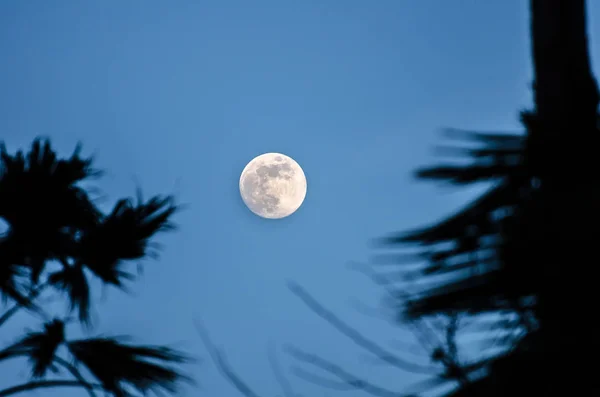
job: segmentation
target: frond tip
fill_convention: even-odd
[[[131,276],[120,268],[124,261],[137,260],[155,254],[148,249],[151,249],[150,240],[154,235],[160,232],[172,229],[171,216],[176,212],[177,208],[170,196],[164,197],[156,196],[145,202],[134,203],[128,199],[120,200],[106,217],[94,227],[86,231],[81,240],[81,261],[98,277],[104,282],[120,287],[124,278]]]
[[[182,381],[191,382],[190,378],[173,368],[171,364],[179,364],[192,361],[190,357],[167,347],[130,345],[124,344],[117,338],[93,338],[73,341],[68,344],[69,350],[76,360],[82,364],[98,379],[105,389],[113,393],[117,396],[127,396],[126,390],[132,388],[144,394],[151,392],[156,394],[162,390],[172,393],[176,393],[178,383]]]

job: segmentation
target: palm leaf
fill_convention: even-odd
[[[422,281],[432,280],[434,286],[420,291],[411,300],[406,312],[411,317],[465,310],[476,312],[499,309],[518,298],[520,294],[530,295],[531,291],[523,290],[523,284],[514,275],[503,270],[508,262],[507,254],[514,239],[510,239],[510,225],[524,222],[523,217],[530,216],[524,212],[516,213],[517,204],[522,205],[523,199],[529,197],[533,188],[531,182],[533,176],[525,160],[528,137],[520,135],[484,134],[461,131],[457,135],[463,142],[453,150],[467,157],[471,164],[458,166],[444,165],[423,169],[418,172],[418,178],[440,180],[455,184],[473,183],[495,180],[495,184],[483,195],[452,216],[432,226],[385,238],[382,242],[386,246],[408,246],[416,244],[424,247],[419,256],[427,258],[427,263],[421,267]],[[478,144],[481,148],[467,148],[469,144]]]
[[[83,267],[78,265],[64,267],[61,271],[55,272],[49,275],[48,280],[49,284],[66,293],[69,299],[70,311],[78,310],[78,316],[80,321],[86,325],[89,321],[90,299],[90,291],[88,281],[84,273]]]
[[[0,218],[7,223],[8,229],[0,237],[0,296],[17,302],[0,317],[2,324],[20,308],[33,308],[33,301],[46,285],[67,295],[71,311],[77,311],[80,323],[88,324],[90,308],[90,285],[86,276],[86,268],[105,283],[123,287],[124,280],[132,276],[122,268],[126,263],[157,254],[152,239],[157,233],[172,228],[171,217],[177,208],[170,197],[155,196],[144,202],[140,196],[137,202],[128,199],[118,201],[110,213],[104,214],[98,209],[82,184],[85,180],[100,175],[92,166],[92,158],[81,158],[79,145],[69,158],[59,158],[47,140],[35,139],[29,151],[10,153],[0,144]],[[120,396],[130,396],[129,391],[136,390],[141,393],[165,391],[174,392],[179,381],[187,379],[173,366],[189,360],[186,356],[171,349],[154,346],[135,346],[124,344],[117,338],[95,338],[65,342],[64,323],[58,319],[45,324],[42,331],[30,332],[18,341],[0,352],[0,360],[14,357],[27,356],[31,365],[33,377],[38,378],[58,367],[66,368],[77,380],[68,384],[86,387],[91,396],[96,385],[91,385],[70,362],[56,355],[58,347],[65,343],[77,365],[82,364],[100,381],[106,390]],[[49,387],[52,382],[31,382],[9,390],[30,390],[40,387]],[[46,265],[51,262],[62,264],[62,269],[49,274]],[[43,276],[47,276],[47,283],[39,283]]]
[[[20,150],[14,155],[10,155],[4,146],[0,146],[0,216],[8,223],[9,227],[7,235],[13,250],[13,256],[19,255],[15,263],[29,268],[32,281],[36,283],[47,261],[72,253],[73,246],[72,241],[79,228],[88,227],[96,222],[99,214],[86,192],[77,184],[85,179],[97,175],[97,171],[91,168],[91,160],[80,159],[78,151],[69,159],[59,161],[49,142],[36,139],[27,155]]]
[[[131,387],[142,393],[166,391],[173,393],[177,391],[177,385],[180,381],[189,379],[170,365],[187,362],[191,359],[187,356],[174,350],[165,347],[147,346],[136,346],[123,344],[119,338],[94,338],[68,342],[69,350],[79,363],[83,364],[102,384],[108,390],[118,396],[125,396],[127,387]]]
[[[32,376],[35,378],[43,377],[49,369],[55,370],[52,365],[57,349],[65,341],[64,324],[61,320],[56,319],[44,324],[44,330],[37,332],[30,332],[17,342],[0,352],[0,359],[16,356],[24,355],[28,356],[32,369]]]
[[[124,278],[131,276],[121,268],[125,261],[136,260],[152,254],[150,240],[156,233],[173,228],[170,219],[177,208],[170,197],[160,197],[156,196],[145,202],[140,202],[133,204],[131,200],[120,200],[109,215],[96,225],[85,232],[82,236],[80,244],[80,257],[82,262],[97,276],[106,283],[121,286]]]
[[[23,295],[21,291],[22,289],[19,280],[24,278],[26,274],[25,269],[11,262],[6,260],[7,258],[1,256],[3,252],[2,248],[3,244],[0,241],[0,295],[4,303],[7,299],[11,299],[25,306],[29,305],[29,301]]]

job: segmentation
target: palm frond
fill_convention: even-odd
[[[40,378],[44,376],[49,369],[54,370],[52,365],[57,349],[65,340],[64,324],[61,320],[55,319],[45,324],[42,331],[28,333],[21,339],[0,352],[0,359],[16,356],[25,355],[27,356],[32,367],[32,376],[35,378]]]
[[[97,175],[97,171],[91,168],[91,159],[81,159],[77,151],[69,160],[59,160],[49,142],[36,139],[28,153],[20,151],[13,155],[9,154],[4,146],[0,146],[0,215],[9,225],[7,235],[13,250],[13,256],[19,255],[17,264],[29,267],[32,281],[36,283],[47,261],[72,253],[74,235],[79,228],[87,227],[95,223],[100,213],[92,203],[87,194],[78,184],[85,179]]]
[[[8,299],[13,300],[20,304],[27,306],[29,302],[23,294],[20,281],[26,276],[26,271],[22,267],[8,261],[6,257],[2,258],[2,242],[0,242],[0,297],[5,304]]]
[[[1,167],[0,182],[0,210],[0,216],[6,219],[12,229],[25,230],[30,226],[42,227],[42,229],[73,226],[77,224],[81,226],[86,223],[93,222],[97,213],[90,204],[87,208],[71,207],[75,199],[82,199],[85,192],[79,187],[78,183],[88,178],[98,175],[100,173],[91,167],[92,160],[79,158],[79,148],[70,159],[58,160],[56,154],[48,141],[43,142],[37,138],[27,154],[19,151],[14,155],[9,155],[4,146],[0,148]]]
[[[133,277],[123,267],[127,262],[139,260],[156,253],[152,239],[157,233],[172,228],[171,217],[177,209],[171,197],[155,196],[144,202],[139,195],[137,202],[129,199],[119,200],[110,213],[106,214],[99,210],[82,182],[101,173],[92,167],[93,159],[82,157],[80,145],[70,157],[60,159],[48,140],[36,139],[28,150],[9,153],[4,145],[0,144],[0,217],[8,226],[0,237],[0,297],[14,301],[10,308],[0,316],[0,325],[22,308],[37,309],[33,302],[47,286],[67,295],[70,311],[77,311],[79,322],[85,325],[89,324],[91,299],[87,270],[104,282],[124,289],[124,280]],[[28,333],[15,343],[0,351],[0,360],[26,356],[31,364],[33,378],[44,377],[49,370],[67,369],[78,381],[33,382],[0,391],[4,395],[45,387],[78,386],[86,388],[91,396],[98,385],[88,383],[75,366],[82,364],[102,383],[104,390],[120,396],[130,396],[131,391],[136,390],[141,393],[165,391],[174,392],[179,381],[188,380],[175,366],[188,361],[188,357],[167,347],[127,345],[117,338],[94,338],[66,342],[64,332],[64,321],[54,320],[45,324],[43,330]],[[75,364],[56,355],[57,349],[64,344],[68,347]],[[62,265],[62,269],[51,273],[49,263]],[[42,310],[37,313],[49,318]]]
[[[525,137],[521,135],[511,135],[501,136],[470,132],[462,132],[457,138],[462,139],[461,146],[444,146],[440,148],[444,154],[457,154],[470,160],[471,164],[462,166],[446,164],[418,169],[416,174],[419,179],[441,180],[453,184],[466,184],[498,180],[517,175],[522,171],[519,166],[522,162],[524,151]],[[469,144],[478,144],[484,147],[474,148],[464,147]]]
[[[170,218],[177,209],[173,202],[172,197],[164,197],[156,196],[145,202],[139,202],[135,204],[130,200],[121,200],[116,204],[111,213],[95,226],[86,231],[82,236],[80,244],[81,261],[98,277],[107,283],[121,287],[123,279],[130,275],[121,268],[124,261],[136,260],[152,254],[150,240],[156,233],[173,228]]]
[[[106,389],[118,396],[126,396],[126,387],[131,387],[142,393],[167,391],[172,393],[176,392],[178,384],[182,381],[190,381],[190,379],[172,367],[172,364],[179,364],[189,362],[191,357],[167,347],[126,345],[118,338],[94,338],[73,341],[68,343],[69,350],[78,362],[84,365],[101,383]]]
[[[48,276],[48,283],[62,292],[66,293],[69,299],[70,311],[77,310],[79,319],[82,323],[87,324],[90,320],[89,316],[90,306],[90,290],[88,282],[84,272],[83,266],[79,265],[65,266],[62,270],[53,273]]]
[[[506,265],[506,255],[501,255],[509,246],[507,227],[525,214],[516,212],[523,202],[529,198],[535,189],[531,182],[534,175],[526,162],[527,136],[511,134],[487,134],[462,131],[451,131],[461,140],[461,144],[452,149],[466,158],[471,163],[459,166],[445,165],[423,169],[418,172],[419,178],[441,180],[454,184],[474,183],[495,180],[495,184],[484,194],[453,215],[431,226],[381,239],[383,245],[392,247],[418,245],[422,247],[419,257],[426,258],[426,263],[419,268],[423,281],[431,280],[435,286],[418,292],[411,300],[406,312],[411,317],[469,309],[475,312],[497,309],[519,294],[527,294],[531,292],[520,289],[524,283],[520,283],[506,272],[500,272]],[[475,148],[466,147],[469,143],[480,146]],[[511,291],[510,296],[506,296],[506,291]]]

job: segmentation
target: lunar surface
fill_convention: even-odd
[[[287,217],[296,211],[304,201],[307,190],[307,183],[305,175],[298,163],[288,156],[278,153],[267,153],[258,156],[249,162],[243,170],[240,178],[239,185],[241,196],[244,202],[253,213],[264,218],[275,219]]]

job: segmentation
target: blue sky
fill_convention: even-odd
[[[205,360],[189,369],[201,385],[180,395],[237,396],[237,392],[220,377],[203,349],[192,321],[200,317],[235,369],[266,397],[280,393],[269,369],[266,344],[290,342],[328,357],[389,387],[401,390],[416,378],[365,359],[365,354],[304,307],[286,288],[285,280],[294,280],[358,328],[387,346],[411,337],[406,331],[360,313],[350,304],[355,299],[375,308],[381,304],[382,292],[346,266],[350,260],[365,261],[373,254],[369,239],[422,224],[460,206],[473,192],[455,192],[413,182],[411,169],[434,160],[432,150],[442,126],[484,130],[518,130],[517,111],[531,104],[527,1],[426,1],[290,0],[66,1],[12,1],[0,2],[0,137],[12,150],[29,144],[36,135],[49,136],[65,156],[79,140],[107,174],[99,185],[110,198],[133,194],[139,184],[146,194],[174,193],[188,208],[177,216],[179,231],[159,237],[164,249],[160,260],[147,262],[141,280],[133,285],[131,297],[114,290],[97,291],[96,321],[98,333],[133,334],[146,343],[169,343]],[[286,153],[300,163],[308,178],[308,196],[298,212],[282,221],[259,219],[244,206],[238,194],[238,176],[249,159],[267,151]],[[0,342],[12,340],[23,327],[34,325],[23,315],[0,334]],[[26,378],[26,370],[3,367],[0,386]],[[292,377],[299,393],[320,397],[329,394]],[[590,10],[591,20],[600,18],[598,5]],[[591,37],[600,37],[599,28],[591,24]],[[77,396],[80,392],[62,392],[48,395]]]

